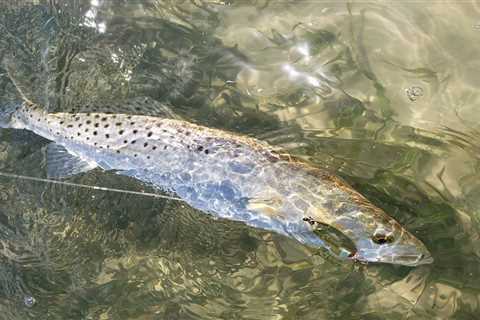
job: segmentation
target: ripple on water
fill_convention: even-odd
[[[61,1],[48,11],[42,4],[31,7],[25,1],[1,2],[0,8],[0,56],[17,58],[16,77],[25,94],[63,110],[76,105],[91,105],[99,101],[122,101],[135,96],[148,96],[193,121],[259,137],[270,134],[272,143],[287,146],[289,152],[340,174],[367,198],[393,216],[424,241],[435,257],[435,264],[414,269],[381,265],[354,266],[339,262],[289,238],[260,230],[269,221],[256,221],[258,228],[222,219],[214,219],[182,203],[3,179],[0,188],[0,305],[5,319],[133,319],[158,317],[168,319],[357,319],[361,318],[474,319],[480,312],[479,232],[480,178],[478,137],[480,117],[478,22],[480,8],[474,2],[371,2],[305,1],[293,4],[270,1],[245,1],[121,2],[80,0],[77,7]],[[1,129],[0,168],[20,174],[43,176],[42,145],[46,142],[25,133]],[[147,188],[128,178],[97,171],[70,179],[78,182],[138,190]],[[236,191],[229,183],[207,185],[198,195],[191,189],[178,189],[179,193],[200,198],[235,197]],[[8,77],[0,77],[0,106],[19,97]],[[239,175],[252,173],[251,166],[231,162],[230,169]],[[301,210],[306,205],[297,199],[296,206]]]

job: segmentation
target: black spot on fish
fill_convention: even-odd
[[[120,152],[120,150],[116,150],[116,153],[119,154]]]
[[[125,140],[122,142],[127,143],[128,143],[128,140]]]
[[[121,130],[118,132],[121,136],[124,132],[124,130]]]
[[[147,135],[147,137],[151,137],[153,134],[153,132],[149,132]]]
[[[121,122],[118,122],[114,125],[119,126],[123,125],[122,124]]]
[[[188,136],[192,133],[188,131],[184,134],[186,134]]]
[[[97,131],[93,131],[93,135],[97,135],[99,133]]]
[[[98,128],[99,127],[99,123],[95,123],[94,126],[94,127]]]
[[[150,159],[150,156],[147,156],[147,159]]]
[[[131,126],[135,125],[135,122],[130,122],[130,125],[133,125]]]
[[[108,138],[111,136],[109,134],[105,134],[105,137]]]
[[[107,119],[107,117],[103,117],[102,116],[101,121],[106,121]]]
[[[135,154],[134,153],[134,157],[137,157],[139,155]]]
[[[138,130],[133,130],[133,134],[137,134],[138,132]]]
[[[79,128],[82,127],[82,123],[79,123],[78,126]]]
[[[144,144],[144,147],[147,147],[148,145],[148,143],[146,141]]]
[[[158,147],[154,146],[153,145],[152,150],[156,150],[157,148]]]
[[[87,124],[91,124],[91,120],[87,120],[86,123]]]
[[[136,140],[132,140],[131,143],[131,144],[135,144],[136,142]]]
[[[88,132],[89,130],[89,128],[85,128],[85,130],[83,131]]]
[[[60,121],[60,123],[58,124],[63,125],[64,123],[64,121]]]
[[[167,145],[165,145],[163,149],[166,150],[167,149]]]
[[[197,151],[202,151],[203,150],[203,146],[198,146],[197,149]]]
[[[209,150],[207,149],[205,149],[204,153],[207,154],[209,154]]]

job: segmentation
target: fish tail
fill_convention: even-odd
[[[5,69],[10,80],[15,87],[17,91],[21,97],[23,101],[27,102],[27,104],[33,104],[32,100],[28,98],[28,94],[25,92],[28,92],[25,87],[14,75],[15,73],[14,66],[11,60],[6,58],[3,62],[4,69]]]

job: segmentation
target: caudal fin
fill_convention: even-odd
[[[4,58],[2,62],[2,66],[6,71],[10,80],[13,84],[17,90],[17,91],[23,100],[30,103],[33,103],[32,98],[28,98],[33,96],[29,89],[28,82],[34,82],[30,79],[23,79],[15,75],[17,75],[25,71],[24,70],[20,71],[16,71],[16,67],[11,58]]]
[[[55,33],[55,24],[50,12],[46,6],[23,6],[14,10],[10,10],[1,16],[0,31],[0,67],[6,71],[12,83],[16,88],[20,97],[24,100],[47,108],[49,78],[48,76],[48,61],[52,60],[48,53],[50,41]],[[28,23],[18,23],[21,21],[28,21]]]

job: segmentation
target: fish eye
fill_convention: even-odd
[[[372,239],[373,242],[380,245],[393,242],[394,239],[393,238],[391,235],[379,234],[374,234],[371,239]]]

